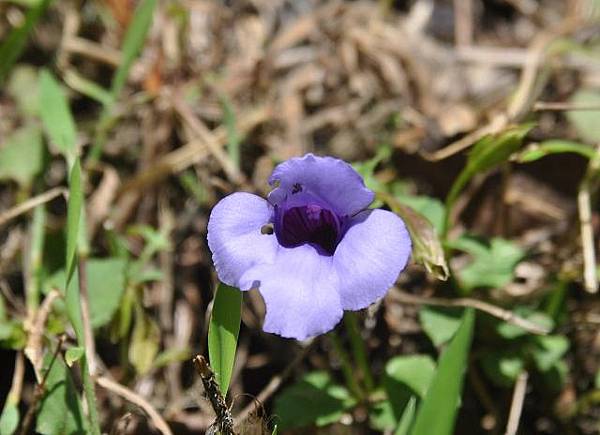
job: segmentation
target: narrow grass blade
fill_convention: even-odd
[[[31,31],[50,4],[52,0],[42,0],[36,5],[31,7],[27,13],[23,24],[19,27],[12,30],[4,42],[0,46],[0,83],[2,83],[8,74],[15,62],[18,60],[26,45],[27,39]]]
[[[472,309],[466,309],[461,324],[456,334],[440,357],[437,371],[417,413],[412,435],[449,435],[453,433],[455,421],[460,399],[464,375],[467,364],[467,360],[472,338],[474,322],[474,313]]]
[[[233,368],[240,325],[241,314],[242,292],[239,290],[221,283],[217,289],[212,311],[208,336],[208,343],[210,364],[215,373],[224,396],[227,392]]]

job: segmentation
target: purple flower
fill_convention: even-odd
[[[366,307],[385,295],[407,263],[411,250],[411,240],[402,220],[392,212],[367,208],[374,198],[373,192],[366,187],[360,175],[347,163],[338,159],[308,154],[301,158],[293,158],[278,165],[269,179],[269,184],[274,187],[266,200],[249,193],[234,193],[222,199],[212,210],[208,225],[208,242],[219,279],[226,284],[245,290],[258,288],[266,303],[265,331],[300,340],[329,331],[340,321],[344,310],[358,310]]]

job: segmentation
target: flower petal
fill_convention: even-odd
[[[270,265],[263,265],[253,270],[251,274],[259,283],[259,290],[265,300],[266,314],[263,330],[289,338],[301,340],[330,331],[340,320],[343,314],[337,283],[337,277],[332,268],[332,257],[320,255],[310,244],[290,248],[280,247],[274,263]]]
[[[409,258],[411,250],[411,240],[404,223],[398,216],[391,212],[383,210],[366,210],[353,217],[350,222],[350,226],[338,246],[333,257],[333,265],[339,277],[340,295],[344,310],[358,310],[366,307],[385,295],[388,289],[393,286],[399,274],[405,267]]]
[[[209,217],[207,237],[213,260],[219,279],[224,283],[248,291],[253,285],[253,281],[244,277],[254,266],[273,262],[278,244],[275,234],[263,234],[260,229],[266,224],[272,222],[273,208],[267,201],[253,194],[238,192],[223,198],[213,209]]]
[[[312,154],[308,154],[303,157],[290,159],[278,165],[274,170],[269,180],[269,184],[276,187],[269,195],[269,201],[274,205],[282,204],[288,197],[299,192],[307,192],[319,198],[327,204],[340,216],[350,216],[366,208],[374,199],[374,193],[366,187],[362,178],[349,164],[339,159],[328,157],[320,157]]]

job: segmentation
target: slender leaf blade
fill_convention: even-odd
[[[210,363],[217,377],[222,393],[225,395],[228,389],[234,364],[237,342],[240,326],[241,314],[242,294],[240,290],[220,283],[217,289],[213,306],[209,327],[208,340],[208,344]]]
[[[417,413],[412,435],[452,435],[459,403],[465,369],[467,365],[467,359],[471,343],[474,323],[474,313],[472,309],[467,309],[463,315],[463,320],[456,334],[440,358],[437,371]]]
[[[124,86],[131,67],[142,48],[152,21],[153,14],[156,6],[157,0],[143,0],[136,9],[131,24],[128,28],[124,38],[122,49],[122,60],[113,78],[111,85],[111,94],[114,100],[118,96]]]

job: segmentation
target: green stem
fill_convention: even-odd
[[[341,367],[345,380],[347,386],[353,394],[359,401],[366,397],[366,396],[356,379],[354,375],[354,370],[352,366],[351,361],[347,353],[343,347],[339,338],[335,332],[331,332],[329,335],[335,351],[340,359]]]
[[[357,318],[355,313],[349,311],[344,314],[344,324],[349,336],[351,346],[354,360],[361,371],[363,379],[367,392],[370,392],[374,390],[375,386],[370,367],[364,342],[360,334]]]

